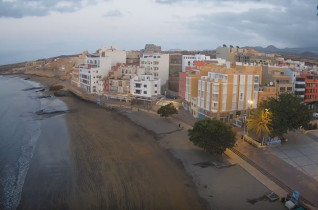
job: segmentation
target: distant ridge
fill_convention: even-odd
[[[259,46],[253,47],[252,46],[248,47],[242,47],[245,48],[252,48],[256,50],[257,51],[267,53],[272,53],[284,55],[296,55],[306,57],[313,57],[318,58],[318,47],[300,48],[288,48],[280,49],[274,46],[274,45],[270,45],[264,48]]]

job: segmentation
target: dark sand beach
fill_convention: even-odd
[[[64,115],[66,125],[60,115],[52,124],[44,124],[45,129],[40,138],[27,175],[23,189],[19,209],[203,209],[207,208],[206,203],[197,193],[191,178],[186,174],[181,163],[176,160],[168,151],[160,147],[153,135],[121,115],[101,108],[94,104],[83,101],[74,97],[62,97],[72,112]],[[59,136],[59,129],[67,129],[69,136]]]

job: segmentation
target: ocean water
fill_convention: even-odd
[[[24,79],[8,76],[4,77],[0,76],[0,209],[16,209],[20,202],[22,189],[38,139],[41,134],[41,128],[43,121],[48,118],[67,111],[67,106],[60,100],[54,97],[45,98],[41,91],[41,84]]]

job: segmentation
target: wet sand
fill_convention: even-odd
[[[54,129],[50,132],[45,132],[39,142],[28,173],[23,190],[19,209],[206,209],[206,203],[197,193],[191,178],[186,174],[181,163],[176,160],[168,151],[162,148],[151,134],[139,126],[134,124],[126,118],[118,114],[98,107],[94,104],[85,102],[73,97],[63,97],[62,100],[66,102],[72,112],[64,116],[69,134],[69,142],[58,137],[59,130]],[[63,126],[63,122],[58,125]]]

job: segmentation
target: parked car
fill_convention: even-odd
[[[313,117],[318,118],[318,113],[313,113]]]

